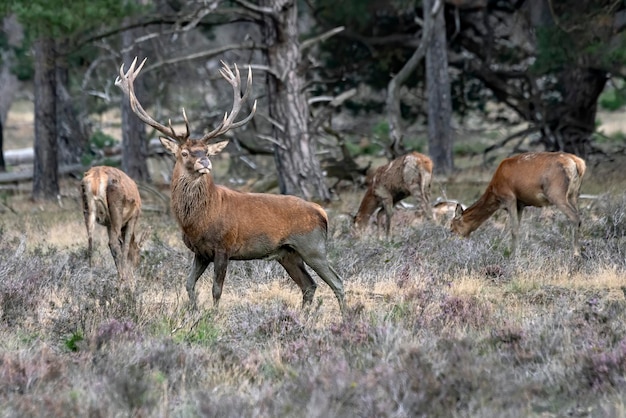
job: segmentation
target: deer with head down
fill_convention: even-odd
[[[186,282],[186,288],[192,307],[197,307],[196,282],[212,261],[215,265],[212,292],[214,307],[218,307],[229,260],[276,259],[302,291],[302,306],[311,305],[317,285],[305,268],[305,263],[315,271],[333,290],[342,312],[346,310],[343,281],[328,262],[326,245],[328,218],[322,207],[297,197],[262,193],[242,193],[214,183],[211,157],[222,151],[229,141],[209,143],[215,138],[234,128],[242,126],[252,118],[256,110],[256,100],[249,115],[235,123],[236,117],[251,91],[252,75],[249,67],[246,90],[242,95],[240,74],[236,64],[233,72],[225,63],[220,71],[232,88],[234,93],[232,109],[215,129],[199,138],[190,138],[188,119],[183,108],[186,132],[177,134],[170,123],[166,126],[155,121],[142,107],[135,95],[133,83],[146,60],[136,67],[136,58],[125,74],[122,65],[115,83],[121,88],[129,99],[132,110],[143,122],[162,133],[161,143],[176,159],[171,180],[171,209],[182,231],[184,244],[195,254]]]
[[[355,231],[360,232],[364,229],[372,215],[378,210],[377,221],[378,227],[381,227],[383,211],[386,216],[385,231],[389,237],[391,226],[391,220],[394,204],[412,195],[421,202],[422,209],[428,219],[434,219],[433,213],[430,202],[430,193],[433,165],[432,160],[426,155],[416,152],[411,152],[393,160],[386,164],[375,169],[373,173],[367,178],[367,189],[356,215],[353,220]]]
[[[125,278],[130,267],[137,267],[140,257],[140,248],[142,239],[137,239],[135,232],[138,219],[141,213],[141,199],[136,183],[122,171],[116,168],[107,166],[96,166],[91,168],[85,173],[81,183],[81,193],[83,204],[83,213],[88,235],[88,255],[90,267],[92,263],[94,227],[96,223],[105,226],[108,232],[109,247],[114,260],[119,278]]]
[[[502,208],[508,212],[511,226],[512,243],[510,253],[514,254],[516,250],[520,223],[524,207],[528,206],[541,207],[554,205],[568,217],[572,224],[573,232],[573,254],[579,256],[578,238],[581,221],[577,205],[577,201],[586,166],[585,161],[575,155],[563,152],[528,152],[504,159],[497,168],[484,194],[472,205],[465,210],[458,205],[451,226],[452,232],[467,237],[497,211]]]

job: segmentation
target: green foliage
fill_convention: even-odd
[[[183,335],[182,337],[186,342],[203,346],[209,346],[215,343],[220,333],[218,328],[215,325],[214,320],[210,314],[207,314],[195,323],[187,334]]]
[[[97,1],[85,0],[70,1],[50,0],[23,0],[13,2],[9,7],[10,11],[16,14],[23,25],[36,36],[46,36],[55,38],[64,37],[108,23],[132,14],[139,10],[139,5],[135,2],[129,2],[113,0],[101,0]]]
[[[377,139],[388,142],[389,141],[389,137],[390,131],[388,123],[385,121],[381,121],[373,127],[373,134]]]
[[[614,111],[619,109],[626,104],[626,89],[621,88],[619,89],[611,89],[604,92],[600,95],[599,100],[600,107],[607,110]]]
[[[84,340],[84,339],[83,335],[81,331],[76,331],[68,338],[64,341],[64,344],[67,349],[73,352],[77,352],[79,349],[79,343]]]
[[[569,35],[556,27],[538,27],[536,31],[537,39],[537,51],[536,60],[530,70],[536,73],[543,74],[561,68],[566,65],[574,62],[576,55],[576,49],[573,41]]]
[[[117,141],[111,136],[99,130],[94,132],[90,139],[90,145],[92,149],[98,150],[102,150],[106,148],[114,146]]]
[[[94,156],[102,155],[104,150],[108,148],[112,147],[117,143],[116,139],[99,130],[94,132],[90,138],[89,142],[89,146],[90,152],[84,154],[81,158],[81,163],[84,165],[90,165],[94,158]],[[116,161],[109,159],[103,162],[104,165],[116,166],[120,165]]]

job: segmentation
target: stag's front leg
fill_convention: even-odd
[[[227,270],[228,263],[229,259],[227,254],[223,253],[217,252],[214,258],[214,277],[212,291],[214,306],[216,310],[219,306],[219,302],[222,292],[223,285]]]
[[[192,266],[189,273],[186,284],[186,288],[190,301],[190,305],[192,309],[197,309],[197,297],[195,291],[195,284],[199,278],[209,265],[211,260],[198,254],[195,254]]]
[[[382,206],[386,216],[385,230],[386,236],[388,239],[390,235],[391,223],[391,218],[393,210],[393,197],[391,193],[385,188],[381,186],[376,188],[375,193]],[[378,220],[380,221],[380,211],[379,213]],[[379,223],[379,229],[380,227],[380,222]]]

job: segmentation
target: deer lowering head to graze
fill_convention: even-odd
[[[371,216],[378,209],[383,208],[378,213],[378,224],[380,228],[383,211],[386,216],[385,230],[388,237],[390,233],[391,219],[394,205],[403,199],[412,196],[419,200],[427,219],[433,219],[433,214],[430,202],[430,192],[433,164],[431,159],[426,155],[416,152],[410,152],[376,169],[367,179],[368,186],[357,213],[354,218],[354,226],[357,232],[362,231],[368,223]]]
[[[88,254],[90,266],[92,262],[94,228],[96,223],[107,227],[109,246],[120,278],[125,278],[129,268],[138,266],[139,259],[140,243],[135,234],[137,222],[141,212],[141,200],[136,183],[122,171],[113,167],[105,166],[95,166],[86,172],[81,183],[81,192],[83,203],[84,218],[88,235]]]
[[[554,205],[569,218],[573,226],[573,251],[575,256],[579,255],[578,237],[581,221],[577,205],[578,195],[586,168],[585,161],[577,156],[562,152],[530,152],[504,159],[497,168],[485,192],[475,203],[465,210],[458,206],[450,227],[453,232],[467,237],[499,209],[504,208],[509,214],[512,238],[511,254],[515,253],[523,210],[527,206],[541,207]]]
[[[243,104],[250,94],[252,75],[248,68],[247,87],[242,96],[240,76],[237,66],[232,70],[224,63],[220,73],[233,87],[234,101],[232,109],[215,129],[198,139],[191,138],[186,113],[182,110],[187,132],[177,135],[170,122],[168,127],[157,122],[148,115],[135,96],[133,83],[144,63],[136,67],[136,59],[125,74],[122,67],[115,83],[128,95],[132,110],[141,120],[163,134],[160,142],[176,158],[171,181],[171,205],[172,211],[182,231],[184,244],[194,253],[194,260],[187,278],[186,287],[192,307],[197,307],[195,284],[210,263],[214,262],[214,278],[212,292],[214,306],[218,306],[229,260],[275,259],[279,262],[302,291],[304,307],[312,302],[317,285],[305,268],[305,262],[330,286],[338,300],[341,311],[345,313],[345,299],[342,279],[328,263],[326,246],[328,219],[324,210],[318,205],[293,196],[238,192],[213,183],[211,157],[222,151],[228,142],[210,143],[209,141],[234,128],[244,125],[253,117],[257,106],[255,102],[249,115],[238,122],[234,122]]]

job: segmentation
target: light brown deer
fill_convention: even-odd
[[[160,142],[176,158],[171,181],[171,209],[183,233],[183,242],[194,254],[193,263],[187,278],[186,287],[192,307],[197,307],[196,282],[212,261],[214,265],[214,277],[212,291],[214,306],[218,307],[229,260],[250,260],[254,259],[277,260],[301,289],[303,296],[303,307],[311,304],[317,285],[305,268],[305,263],[313,269],[333,290],[342,312],[346,310],[343,282],[334,269],[328,264],[326,247],[328,220],[326,212],[318,205],[293,196],[240,192],[215,184],[212,175],[212,164],[210,157],[222,151],[229,141],[210,144],[209,141],[234,128],[242,126],[252,118],[256,110],[256,101],[249,115],[238,122],[234,122],[243,104],[251,92],[252,75],[249,67],[246,89],[242,96],[240,75],[237,65],[233,71],[224,63],[220,72],[233,88],[234,96],[232,110],[214,130],[197,139],[191,138],[186,113],[182,110],[187,132],[180,134],[175,133],[170,121],[168,128],[157,122],[148,115],[135,96],[133,84],[145,61],[136,69],[136,58],[125,74],[122,65],[116,83],[128,96],[132,110],[141,120],[163,134]]]
[[[386,216],[385,231],[387,236],[390,236],[391,220],[394,205],[403,199],[412,196],[419,200],[427,219],[434,219],[430,201],[430,192],[433,164],[431,159],[426,155],[416,152],[411,152],[393,160],[386,164],[377,168],[367,179],[368,186],[357,213],[353,220],[355,229],[358,233],[364,229],[372,215],[378,209],[377,222],[379,229],[381,225],[383,211]]]
[[[528,206],[541,207],[554,205],[569,218],[573,227],[573,254],[579,256],[578,238],[581,221],[577,205],[577,201],[586,166],[585,161],[575,155],[562,152],[531,152],[517,155],[503,160],[496,170],[485,192],[475,203],[465,210],[458,206],[451,227],[452,232],[467,237],[490,217],[493,213],[502,208],[508,211],[511,227],[512,243],[510,253],[514,254],[516,250],[520,223],[524,207]]]
[[[96,223],[107,227],[109,247],[114,260],[119,278],[125,278],[131,266],[136,267],[139,262],[140,242],[135,235],[137,222],[141,212],[141,199],[136,183],[122,171],[116,168],[107,166],[94,166],[86,172],[81,182],[81,194],[83,202],[83,213],[88,235],[88,255],[90,266],[92,265],[93,243],[94,228]]]

